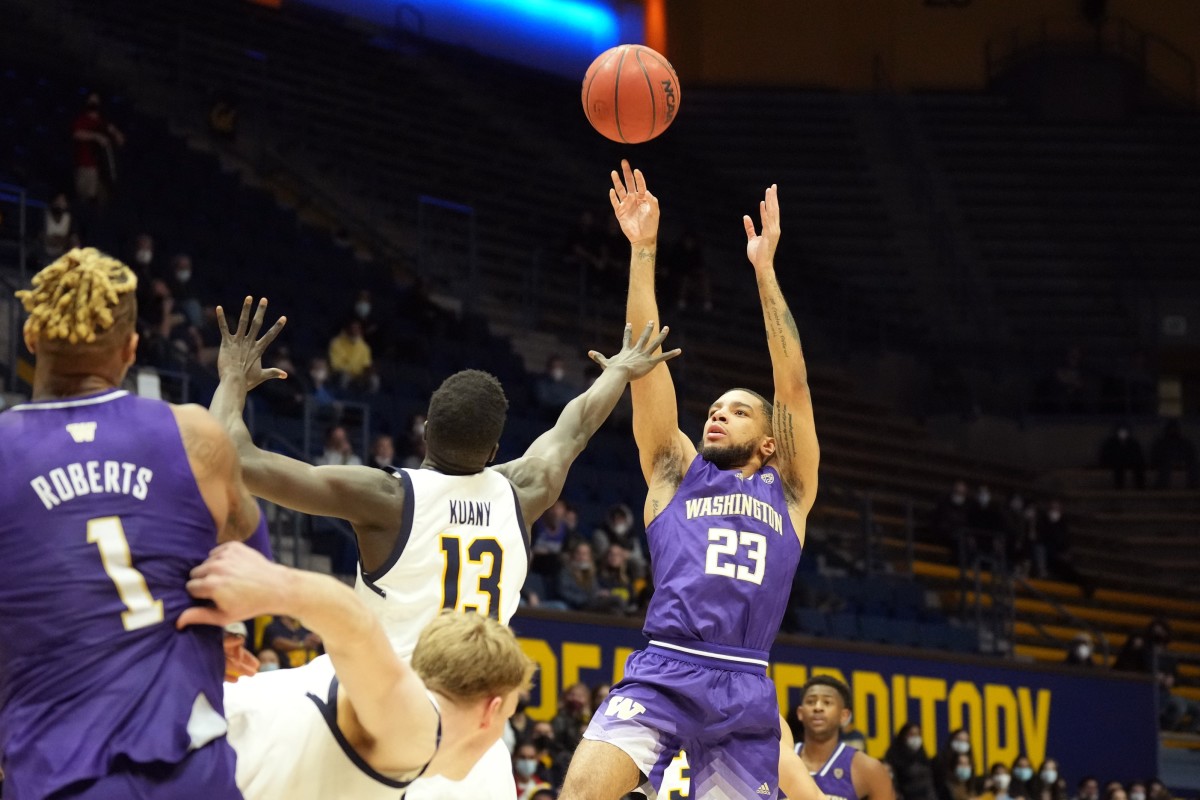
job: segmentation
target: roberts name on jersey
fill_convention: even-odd
[[[51,510],[78,497],[105,494],[128,495],[143,501],[147,498],[149,485],[153,478],[152,470],[128,462],[108,460],[103,461],[93,460],[73,463],[52,469],[32,479],[29,484],[47,510]]]

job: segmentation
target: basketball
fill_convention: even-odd
[[[600,134],[613,141],[629,144],[646,142],[658,136],[670,126],[677,114],[681,100],[681,88],[675,70],[667,60],[654,50],[644,46],[626,44],[609,49],[598,56],[586,71],[582,87],[582,103],[589,122]]]

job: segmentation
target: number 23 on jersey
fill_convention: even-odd
[[[496,538],[464,539],[460,537],[443,534],[439,538],[440,548],[443,558],[443,609],[452,609],[458,612],[476,612],[498,620],[501,606],[501,580],[504,550]]]

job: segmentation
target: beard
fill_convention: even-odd
[[[745,466],[759,447],[757,442],[748,442],[744,444],[714,445],[704,445],[700,451],[700,455],[707,461],[721,470],[729,470]]]

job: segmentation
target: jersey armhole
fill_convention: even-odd
[[[394,473],[401,482],[403,508],[401,524],[393,550],[387,559],[376,569],[369,571],[363,570],[362,575],[364,584],[374,592],[385,598],[386,592],[375,583],[386,575],[396,564],[402,555],[411,536],[415,510],[414,488],[410,475],[404,470],[399,470]]]
[[[530,530],[524,518],[520,501],[515,486],[506,479],[513,497],[516,517],[520,526],[522,540],[525,547],[526,557],[527,561],[532,558],[531,543],[531,535]]]

